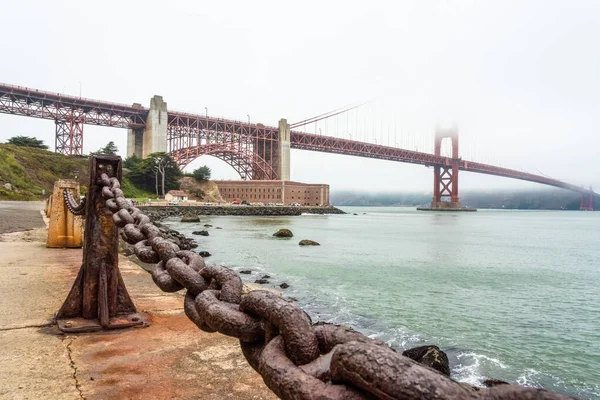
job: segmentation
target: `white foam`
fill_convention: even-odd
[[[481,386],[481,380],[486,377],[482,370],[483,368],[488,369],[489,367],[506,369],[509,367],[497,359],[489,356],[472,352],[463,352],[456,355],[459,362],[452,370],[452,374],[455,380],[477,386]]]
[[[518,384],[522,386],[535,387],[541,387],[537,382],[537,381],[536,377],[540,375],[540,372],[533,369],[526,369],[516,380]]]

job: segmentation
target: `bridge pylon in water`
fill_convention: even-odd
[[[581,193],[581,197],[580,210],[585,211],[593,211],[593,191],[591,185],[588,193]]]
[[[452,148],[452,157],[448,160],[446,165],[434,165],[434,185],[433,196],[431,204],[431,209],[450,209],[454,210],[461,209],[458,193],[458,177],[460,160],[458,155],[459,145],[458,131],[456,127],[449,129],[442,129],[436,128],[434,147],[434,154],[441,157],[441,147],[443,139],[448,138],[451,140]]]

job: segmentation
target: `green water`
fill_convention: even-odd
[[[206,260],[236,269],[252,269],[254,274],[243,278],[252,281],[267,272],[271,276],[271,287],[286,281],[291,287],[284,293],[296,298],[315,320],[322,320],[349,325],[398,349],[429,343],[437,344],[449,354],[454,379],[477,384],[486,376],[532,386],[538,386],[587,399],[600,397],[600,212],[500,211],[480,211],[476,213],[427,213],[405,208],[370,208],[348,207],[344,211],[360,214],[322,216],[308,215],[297,217],[203,217],[200,225],[207,223],[224,229],[209,228],[210,237],[197,237],[201,250],[208,250],[214,255]],[[170,226],[186,234],[198,229],[200,224],[182,224],[172,219]],[[291,229],[295,237],[289,240],[272,238],[272,233],[283,227]],[[299,247],[299,239],[312,239],[321,243],[320,247]]]

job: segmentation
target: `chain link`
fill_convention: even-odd
[[[85,209],[86,197],[82,199],[78,205],[69,189],[63,189],[63,196],[66,206],[71,213],[75,215],[83,215]]]
[[[369,399],[492,399],[503,400],[527,398],[544,400],[567,399],[568,397],[537,389],[505,385],[479,391],[452,380],[440,373],[399,354],[382,342],[367,337],[349,328],[321,323],[313,325],[309,317],[297,304],[268,291],[254,291],[242,297],[242,281],[234,271],[222,266],[206,266],[202,257],[191,251],[183,251],[174,243],[162,237],[157,227],[123,195],[118,179],[102,174],[97,182],[105,201],[105,207],[113,213],[113,220],[121,230],[121,237],[128,243],[133,245],[135,254],[143,262],[157,264],[152,274],[153,281],[164,292],[174,292],[185,289],[184,310],[189,319],[205,332],[218,332],[239,339],[242,352],[249,363],[262,377],[267,386],[278,396],[284,399],[314,400]]]

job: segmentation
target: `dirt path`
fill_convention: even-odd
[[[0,234],[5,233],[23,231],[44,227],[44,223],[39,210],[44,210],[44,202],[9,201],[0,201]]]

